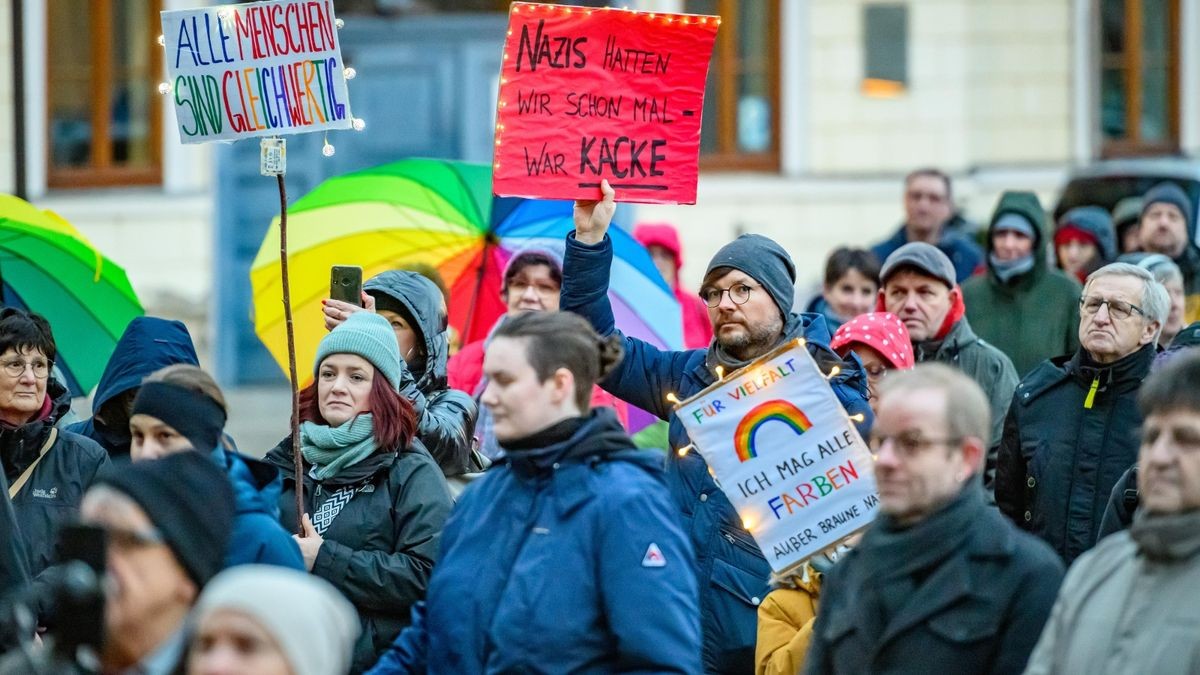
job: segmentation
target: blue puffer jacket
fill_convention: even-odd
[[[753,674],[758,605],[768,592],[769,565],[748,532],[743,528],[735,509],[710,476],[706,462],[694,451],[681,457],[675,452],[668,452],[667,481],[695,550],[703,637],[703,668],[709,672]],[[619,398],[669,421],[669,439],[673,449],[690,444],[687,434],[665,397],[671,392],[683,399],[711,385],[715,378],[706,363],[707,349],[664,352],[638,339],[624,337],[625,358],[600,385]],[[599,334],[606,336],[617,331],[607,293],[613,246],[608,238],[594,247],[578,243],[572,234],[567,237],[560,308],[586,317]],[[811,314],[791,314],[782,341],[804,336],[810,352],[826,372],[835,363],[842,371],[830,381],[836,395],[850,414],[863,414],[859,429],[866,435],[873,417],[866,400],[866,382],[858,361],[843,361],[827,347],[830,337],[822,316]]]
[[[299,548],[291,536],[279,523],[278,502],[282,487],[282,482],[276,467],[218,447],[211,455],[212,459],[225,470],[234,492],[235,500],[235,516],[233,529],[225,561],[225,568],[243,564],[269,564],[306,571]]]
[[[469,675],[488,673],[698,673],[700,640],[696,583],[690,561],[692,553],[665,485],[661,454],[636,450],[611,410],[599,407],[565,440],[532,450],[512,450],[465,491],[443,531],[441,554],[430,581],[426,601],[414,607],[412,623],[370,672],[375,675],[406,673]]]

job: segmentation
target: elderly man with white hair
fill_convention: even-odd
[[[1156,355],[1155,344],[1169,312],[1170,302],[1166,289],[1145,269],[1125,263],[1114,263],[1096,270],[1087,278],[1080,304],[1079,350],[1075,354],[1043,361],[1018,384],[1007,418],[998,455],[996,486],[997,506],[1019,526],[1034,533],[1051,545],[1068,564],[1094,545],[1108,496],[1126,469],[1137,460],[1142,418],[1136,406],[1136,395]]]

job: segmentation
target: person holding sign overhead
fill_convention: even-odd
[[[805,671],[809,674],[910,673],[1020,673],[1051,610],[1063,573],[1062,563],[1046,544],[1019,529],[986,503],[979,475],[989,442],[989,405],[983,392],[968,376],[944,364],[924,364],[889,376],[883,383],[870,445],[876,455],[875,476],[882,511],[858,544],[826,574]]]
[[[823,316],[792,313],[796,269],[788,253],[771,238],[749,233],[725,245],[710,262],[700,290],[714,328],[714,340],[707,349],[671,352],[659,350],[644,342],[624,335],[625,358],[600,385],[619,398],[670,421],[668,481],[696,550],[696,571],[700,585],[700,612],[703,635],[702,664],[706,672],[753,673],[757,614],[756,607],[767,594],[770,567],[729,500],[709,474],[709,468],[699,453],[688,451],[691,442],[681,421],[674,415],[668,396],[684,399],[787,342],[804,337],[808,349],[822,369],[832,374],[828,382],[850,415],[860,415],[860,429],[869,429],[872,414],[866,402],[866,382],[857,360],[842,360],[827,346],[830,338]],[[603,337],[618,334],[607,292],[613,248],[607,233],[615,208],[615,193],[606,181],[601,182],[603,200],[575,202],[575,231],[566,238],[561,308],[584,316]]]

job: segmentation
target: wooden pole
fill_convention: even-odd
[[[291,394],[291,407],[290,434],[295,472],[295,485],[297,521],[296,528],[299,535],[304,536],[303,518],[304,514],[303,479],[304,473],[299,434],[299,396],[293,319],[290,292],[287,240],[287,206],[284,176],[281,172],[277,177],[281,205],[280,216],[280,249],[282,292],[282,300],[284,308]]]

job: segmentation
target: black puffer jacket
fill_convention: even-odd
[[[417,435],[448,478],[482,470],[481,466],[472,463],[471,446],[478,409],[476,402],[466,393],[447,388],[448,339],[441,291],[429,280],[417,273],[408,271],[388,271],[371,278],[364,286],[364,291],[376,298],[378,308],[385,309],[389,300],[402,305],[413,318],[425,349],[425,359],[411,359],[407,365],[413,379],[402,382],[402,394],[414,403],[419,415]]]
[[[409,622],[411,606],[423,598],[438,549],[442,530],[452,506],[443,475],[419,442],[401,452],[381,451],[348,468],[338,476],[319,483],[306,472],[304,489],[305,509],[311,514],[340,487],[357,486],[358,490],[327,527],[312,573],[333,584],[357,607],[363,631],[355,647],[352,672],[357,673],[369,668]],[[284,479],[279,503],[281,523],[290,531],[296,530],[295,473],[289,440],[267,454],[266,460],[280,469]]]
[[[92,439],[59,429],[57,437],[46,454],[34,469],[32,475],[12,501],[15,514],[27,552],[30,574],[36,577],[55,561],[55,545],[60,527],[77,519],[82,498],[100,470],[110,464],[106,451]],[[55,423],[70,410],[70,392],[57,380],[49,379],[46,394],[53,402],[49,417],[16,428],[0,425],[0,458],[8,485],[12,485],[37,458]]]
[[[1049,543],[1068,564],[1095,544],[1106,505],[1115,484],[1137,459],[1142,418],[1136,407],[1136,394],[1155,357],[1155,346],[1150,344],[1114,363],[1104,367],[1092,362],[1082,348],[1073,356],[1044,361],[1018,385],[1006,422],[999,452],[995,494],[999,508],[1020,527],[1035,533]],[[1085,406],[1093,383],[1096,388],[1090,408]]]

